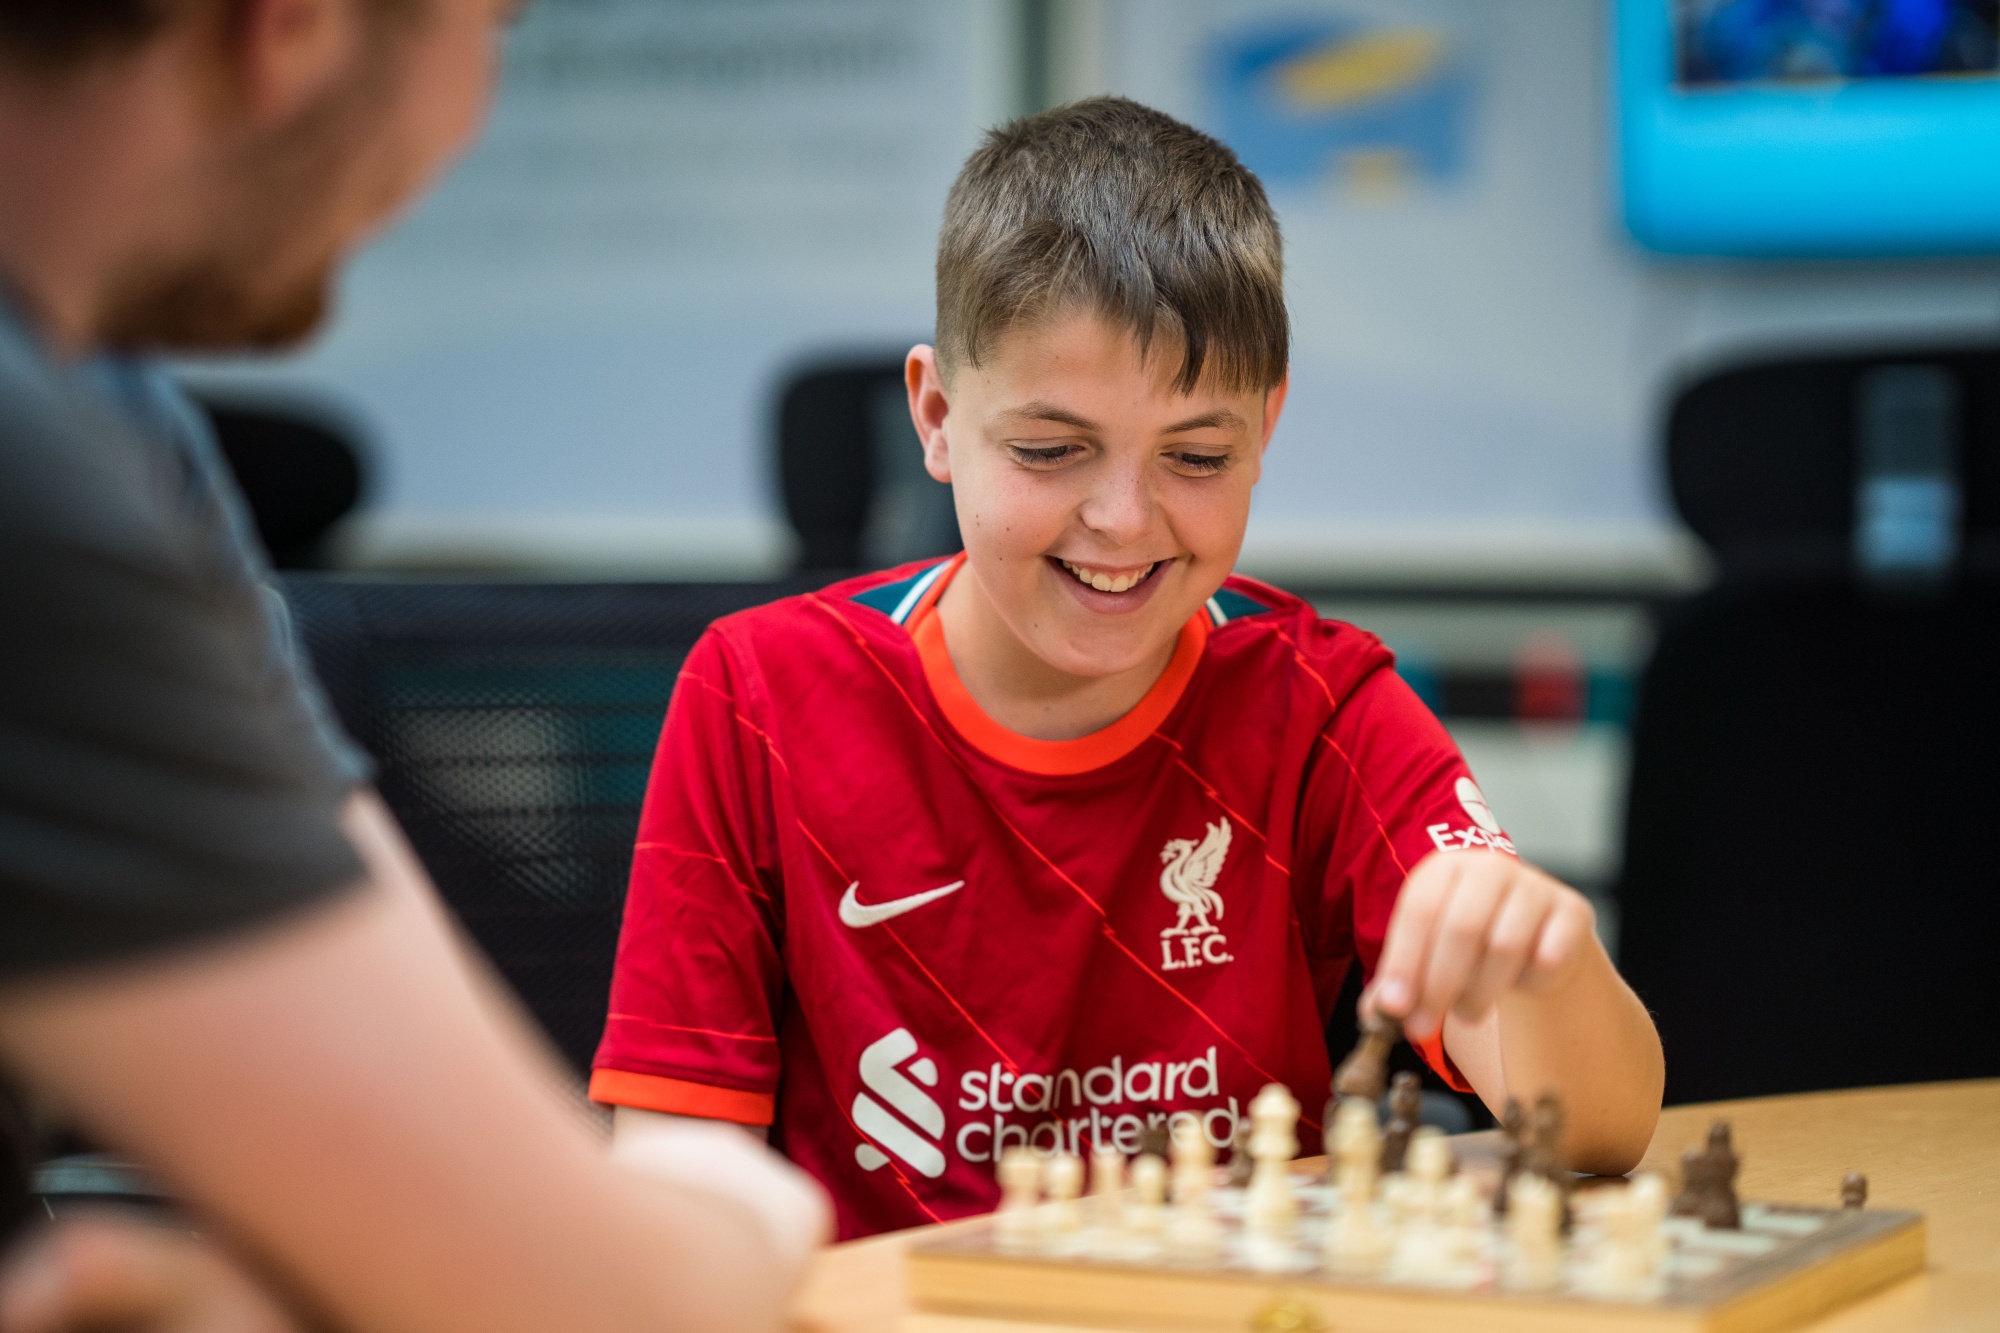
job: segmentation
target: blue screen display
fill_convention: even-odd
[[[1617,0],[1615,28],[1619,166],[1626,226],[1643,246],[1667,254],[1794,258],[2000,253],[2000,0]]]
[[[1682,86],[1944,75],[1991,75],[2000,69],[2000,0],[1677,0],[1677,76]]]

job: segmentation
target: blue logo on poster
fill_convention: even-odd
[[[1425,26],[1387,27],[1352,22],[1320,21],[1265,27],[1220,40],[1212,54],[1211,76],[1220,132],[1250,168],[1271,184],[1307,184],[1331,174],[1361,188],[1399,186],[1413,180],[1446,181],[1463,173],[1473,88],[1471,74],[1447,31]]]

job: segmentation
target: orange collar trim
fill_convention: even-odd
[[[1205,611],[1196,613],[1181,629],[1173,656],[1159,679],[1127,714],[1097,732],[1073,740],[1049,741],[1022,736],[992,720],[966,690],[950,658],[939,616],[931,614],[944,588],[959,571],[966,557],[961,553],[941,574],[912,611],[907,622],[932,693],[947,720],[964,739],[991,758],[1026,771],[1047,776],[1066,776],[1084,773],[1109,765],[1133,751],[1162,724],[1178,703],[1205,649],[1210,619]]]

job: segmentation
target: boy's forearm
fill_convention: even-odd
[[[1629,1170],[1642,1158],[1657,1125],[1665,1067],[1658,1035],[1647,1012],[1594,938],[1574,976],[1561,989],[1541,992],[1514,989],[1504,995],[1484,1022],[1470,1027],[1489,1027],[1491,1049],[1497,1056],[1498,1089],[1486,1088],[1493,1078],[1475,1079],[1497,1111],[1511,1095],[1527,1105],[1546,1091],[1561,1097],[1566,1115],[1565,1152],[1572,1169],[1616,1175]],[[1458,1019],[1447,1023],[1447,1046],[1453,1046]],[[1468,1031],[1459,1040],[1470,1046],[1484,1045]]]

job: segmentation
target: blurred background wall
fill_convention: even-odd
[[[1637,245],[1620,219],[1611,5],[1604,0],[538,0],[518,26],[491,130],[432,198],[375,245],[350,274],[337,324],[305,355],[276,365],[190,364],[189,382],[232,403],[305,404],[357,436],[367,471],[363,502],[322,555],[343,568],[694,579],[766,579],[791,569],[800,553],[783,507],[777,441],[788,386],[825,367],[887,368],[930,328],[933,232],[948,181],[984,125],[1086,93],[1124,92],[1219,133],[1266,179],[1287,227],[1296,351],[1292,402],[1275,442],[1242,562],[1388,638],[1405,674],[1446,717],[1523,850],[1589,888],[1614,878],[1632,686],[1661,602],[1701,586],[1705,559],[1669,509],[1659,469],[1661,423],[1676,386],[1712,365],[1811,348],[1983,339],[2000,334],[2000,262],[1987,258],[1668,258]],[[908,461],[892,391],[874,427]]]

